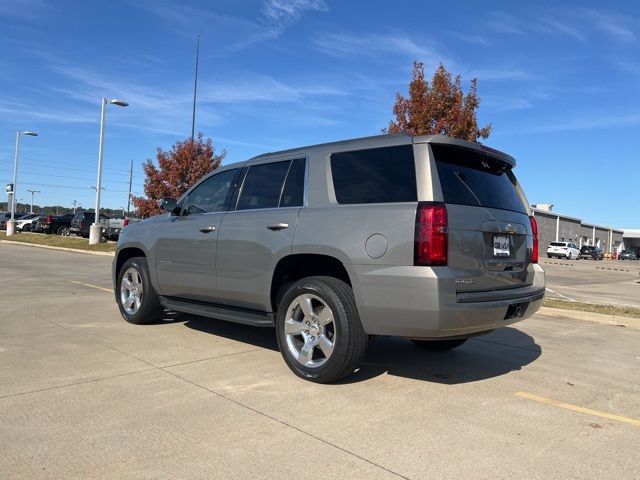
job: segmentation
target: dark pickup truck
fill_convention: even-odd
[[[67,234],[74,214],[64,214],[59,216],[48,215],[39,217],[34,227],[34,231],[50,234],[55,233],[62,235]]]
[[[92,225],[95,220],[95,215],[93,212],[83,211],[78,211],[72,217],[69,232],[85,238],[89,237],[91,223]],[[109,219],[107,216],[100,214],[100,222],[103,226],[103,235]]]

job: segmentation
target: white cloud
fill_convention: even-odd
[[[37,12],[47,6],[43,0],[0,0],[0,16],[23,18],[27,19],[35,17]]]
[[[326,3],[322,0],[264,0],[261,12],[252,19],[225,14],[214,11],[215,7],[208,9],[195,7],[179,3],[175,0],[139,0],[134,4],[139,8],[166,20],[169,25],[183,35],[191,35],[199,31],[207,32],[208,38],[217,38],[216,51],[212,56],[223,57],[242,50],[258,43],[276,38],[283,34],[287,27],[300,20],[301,16],[308,11],[329,11]]]
[[[561,33],[569,36],[582,42],[586,42],[586,36],[584,29],[580,29],[568,22],[561,21],[555,16],[545,16],[540,18],[541,25],[544,30]]]
[[[437,51],[435,47],[416,37],[412,37],[404,33],[361,34],[334,33],[315,38],[314,42],[324,53],[336,56],[367,56],[376,58],[381,53],[404,56],[430,64],[429,66],[442,62],[450,66],[453,62]]]
[[[265,0],[263,4],[262,11],[265,17],[270,20],[276,22],[284,22],[288,23],[297,21],[304,11],[320,11],[325,12],[329,10],[326,4],[323,0]]]
[[[558,122],[538,126],[531,131],[534,133],[540,133],[600,129],[640,125],[640,114],[636,113],[629,114],[613,112],[600,112],[587,115],[583,115]]]
[[[464,74],[465,77],[474,78],[478,78],[479,82],[486,81],[504,81],[523,80],[527,80],[531,78],[531,75],[523,70],[505,67],[496,67],[498,66],[492,68],[479,70],[472,70]]]
[[[489,46],[490,42],[484,37],[480,35],[469,34],[465,34],[457,32],[453,32],[452,36],[468,43],[483,46]]]
[[[596,28],[606,33],[620,41],[627,42],[633,42],[637,39],[636,35],[631,29],[630,25],[638,25],[637,21],[630,17],[606,13],[590,9],[582,9],[583,15],[587,18],[591,20]]]
[[[525,33],[523,28],[520,26],[520,22],[512,15],[502,12],[492,12],[487,23],[495,32],[514,35],[522,35]]]

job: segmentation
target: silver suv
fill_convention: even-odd
[[[164,309],[275,329],[283,359],[296,375],[317,382],[333,382],[355,371],[365,356],[369,336],[392,335],[412,339],[419,347],[441,351],[459,347],[469,338],[530,317],[541,307],[545,289],[544,272],[538,264],[537,226],[513,172],[514,158],[482,145],[440,136],[385,135],[306,147],[262,155],[243,162],[223,166],[193,185],[180,199],[163,199],[162,208],[167,212],[122,229],[113,266],[116,299],[124,319],[137,325],[161,320]]]

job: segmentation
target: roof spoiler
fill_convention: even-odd
[[[413,136],[413,143],[432,143],[455,146],[461,148],[472,150],[483,153],[509,165],[512,169],[516,164],[516,160],[512,156],[500,151],[478,143],[452,138],[445,135],[427,135],[423,136]]]

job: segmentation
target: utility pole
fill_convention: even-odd
[[[33,214],[34,194],[37,193],[41,193],[41,191],[35,190],[31,190],[27,189],[26,191],[31,193],[31,199],[30,214]]]
[[[129,183],[128,196],[127,211],[127,215],[125,216],[129,217],[130,215],[130,208],[132,189],[133,168],[133,159],[131,159],[130,170],[130,176]]]
[[[73,203],[73,210],[74,214],[76,213],[77,205],[78,204],[77,200],[73,200],[72,205]]]
[[[194,138],[195,124],[196,101],[197,89],[198,75],[199,57],[199,53],[200,35],[198,32],[197,35],[196,55],[195,74],[194,88],[193,105],[192,117],[191,140],[191,144],[193,145]]]

